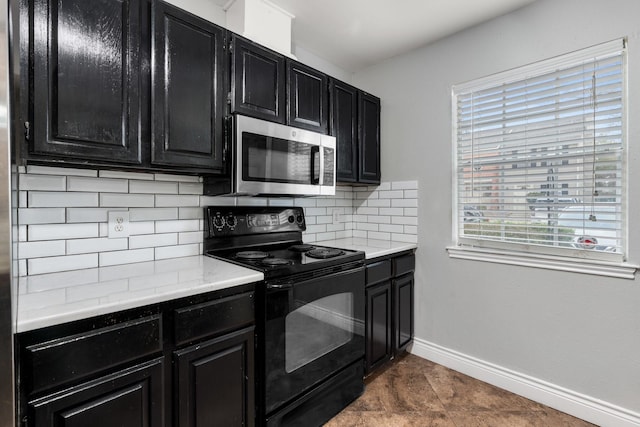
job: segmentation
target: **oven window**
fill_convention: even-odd
[[[242,132],[242,173],[244,181],[274,182],[281,183],[312,184],[312,167],[319,168],[317,152],[312,162],[313,150],[311,145],[306,143],[264,136],[247,132]]]
[[[296,302],[298,308],[287,315],[285,322],[285,371],[290,373],[307,364],[350,342],[356,333],[361,333],[362,325],[357,325],[354,316],[354,297],[352,292],[331,295],[308,303],[301,301]]]

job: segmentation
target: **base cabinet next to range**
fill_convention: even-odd
[[[19,364],[17,381],[19,417],[23,426],[54,427],[130,427],[251,426],[255,425],[254,390],[254,298],[253,285],[245,285],[241,290],[233,289],[202,295],[17,334]]]
[[[412,252],[396,256],[369,260],[366,268],[367,276],[367,282],[365,290],[366,297],[365,356],[365,373],[368,375],[406,349],[413,339],[414,331],[413,325],[414,311],[414,275],[415,257]]]

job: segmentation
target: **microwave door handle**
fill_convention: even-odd
[[[311,175],[310,173],[311,179],[311,185],[318,185],[320,180],[320,166],[319,168],[318,177],[315,173],[316,167],[316,161],[320,164],[320,146],[313,146],[311,149]],[[316,158],[317,155],[317,160]]]

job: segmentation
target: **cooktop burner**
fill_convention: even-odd
[[[261,251],[240,251],[242,252],[237,252],[235,255],[238,259],[243,260],[262,260],[270,256],[269,255],[269,254],[265,252]]]
[[[342,250],[334,248],[316,248],[318,249],[309,250],[306,255],[313,258],[324,259],[336,257],[344,254],[345,252]]]
[[[299,252],[306,252],[310,250],[315,248],[315,246],[307,244],[300,244],[298,245],[294,245],[289,247],[288,249],[292,251]]]

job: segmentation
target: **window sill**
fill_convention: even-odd
[[[635,273],[639,266],[627,263],[610,262],[535,254],[517,253],[516,252],[493,249],[465,247],[466,246],[457,246],[453,247],[446,247],[450,258],[463,259],[539,268],[605,276],[628,279],[635,279]]]

